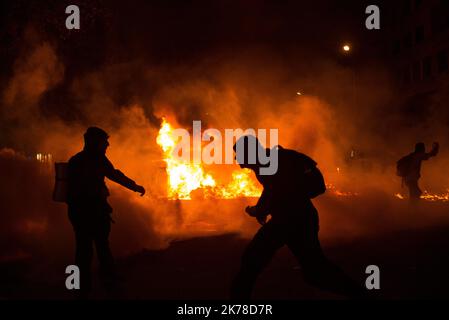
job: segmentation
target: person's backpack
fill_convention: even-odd
[[[306,188],[306,192],[309,198],[312,199],[324,193],[325,193],[326,189],[324,178],[321,172],[316,165],[304,171],[305,182]]]
[[[299,188],[311,199],[312,199],[326,192],[326,186],[324,178],[320,170],[318,169],[317,164],[313,159],[304,154],[300,153],[296,151],[284,149],[280,146],[277,147],[287,153],[293,152],[295,156],[294,157],[299,161],[295,163],[302,163],[303,165],[299,170],[300,177],[298,177],[298,181],[300,181],[300,185]]]
[[[60,162],[59,163],[55,163],[55,183],[53,193],[53,201],[58,202],[66,202],[67,200],[67,189],[68,185],[67,181],[68,175],[68,163],[64,163]]]
[[[407,155],[398,160],[396,166],[396,172],[397,176],[404,178],[410,174],[410,171],[413,158],[412,157],[413,154],[408,154],[410,155]]]

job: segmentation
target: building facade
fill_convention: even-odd
[[[391,3],[389,18],[389,34],[391,45],[391,60],[398,85],[401,89],[401,96],[405,99],[415,99],[420,96],[441,92],[448,89],[449,83],[449,0],[402,0]]]

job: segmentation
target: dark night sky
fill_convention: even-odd
[[[228,50],[238,50],[249,46],[260,45],[283,52],[305,48],[314,55],[333,55],[341,42],[348,39],[356,44],[361,57],[374,54],[383,31],[367,31],[364,26],[366,1],[266,1],[201,1],[197,0],[177,1],[145,1],[141,0],[127,1],[54,1],[3,1],[1,34],[2,42],[2,69],[7,71],[20,47],[20,36],[24,28],[31,25],[56,42],[60,54],[64,57],[66,64],[72,65],[80,71],[110,61],[124,61],[139,57],[172,62],[199,59],[211,51]],[[79,4],[81,11],[81,31],[69,31],[64,28],[65,15],[65,6],[73,3]]]
[[[278,59],[286,61],[303,74],[314,72],[311,61],[319,64],[321,60],[330,60],[339,63],[347,63],[339,50],[345,41],[352,42],[354,50],[351,56],[351,64],[363,64],[382,57],[385,52],[385,28],[379,31],[368,31],[365,27],[365,8],[371,2],[361,1],[321,0],[317,1],[267,0],[232,1],[168,0],[147,1],[139,0],[128,1],[118,0],[109,1],[99,0],[62,1],[58,0],[42,1],[9,0],[2,2],[0,36],[1,42],[0,61],[2,72],[0,79],[0,88],[2,93],[12,75],[17,58],[29,49],[25,37],[27,30],[35,30],[42,42],[48,42],[56,48],[58,59],[64,64],[64,79],[57,86],[46,92],[40,103],[45,114],[69,120],[80,117],[72,100],[68,99],[68,90],[74,79],[108,65],[138,61],[175,68],[179,65],[195,65],[208,58],[224,55],[228,58],[256,52],[262,55],[265,51],[275,54]],[[66,30],[65,25],[65,7],[70,4],[78,4],[81,12],[81,30]],[[134,89],[121,84],[119,103],[126,102],[127,97]],[[382,14],[386,11],[378,1]],[[132,77],[139,76],[137,71]]]

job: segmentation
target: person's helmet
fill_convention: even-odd
[[[96,127],[89,127],[84,134],[84,138],[85,144],[89,145],[90,144],[94,144],[99,141],[104,140],[108,140],[109,136],[103,129]]]

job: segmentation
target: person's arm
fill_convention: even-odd
[[[271,199],[272,197],[269,188],[265,187],[264,188],[260,197],[258,200],[257,204],[254,206],[248,206],[245,210],[249,215],[256,218],[261,225],[265,224],[267,217],[269,214],[270,209],[271,205]]]
[[[136,184],[136,182],[129,178],[123,173],[119,170],[114,168],[111,162],[106,158],[106,177],[112,181],[113,181],[133,191],[138,192],[143,196],[145,194],[145,190],[143,186]]]
[[[270,188],[265,187],[264,188],[260,197],[255,207],[256,207],[258,215],[268,215],[270,207],[271,207],[271,193],[269,189]]]
[[[433,157],[437,155],[439,151],[439,146],[438,142],[434,142],[432,148],[432,149],[429,153],[425,153],[423,157],[423,160],[427,160],[431,157]]]

